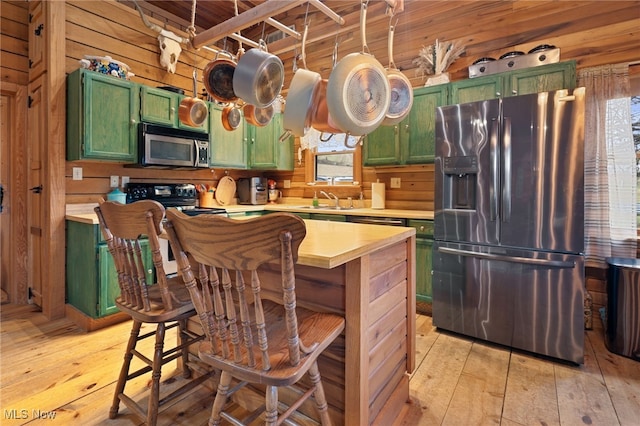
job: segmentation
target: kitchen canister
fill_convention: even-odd
[[[372,197],[371,208],[376,209],[385,209],[385,183],[380,183],[378,178],[377,183],[372,183]]]
[[[114,190],[107,194],[107,200],[111,201],[115,201],[119,202],[123,204],[126,204],[126,193],[123,193],[119,188],[115,188]]]

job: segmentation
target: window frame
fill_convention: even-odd
[[[307,149],[305,151],[305,182],[310,183],[316,183],[321,185],[330,187],[335,186],[346,186],[346,184],[330,185],[329,183],[319,182],[315,182],[316,156],[317,154],[315,150]],[[354,186],[362,187],[362,147],[361,143],[358,143],[353,152],[353,181],[358,183],[350,186]],[[327,153],[319,153],[323,155]]]

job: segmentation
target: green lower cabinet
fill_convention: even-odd
[[[92,318],[98,318],[110,315],[119,311],[115,305],[115,299],[120,293],[115,266],[111,255],[102,237],[99,225],[88,224],[72,221],[67,221],[66,276],[66,298],[68,303]],[[143,240],[141,244],[143,261],[147,270],[146,283],[154,283],[154,272],[151,253],[147,241]]]
[[[345,215],[333,214],[316,213],[312,213],[311,215],[310,213],[310,219],[315,220],[335,221],[342,222],[347,222],[347,216]]]
[[[433,236],[433,221],[426,220],[408,219],[408,226],[416,228],[416,289],[417,311],[423,313],[431,314],[432,292],[432,258]]]

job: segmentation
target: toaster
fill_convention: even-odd
[[[266,204],[268,200],[268,193],[267,178],[257,177],[252,177],[250,178],[239,178],[237,181],[237,191],[239,204],[259,205]]]

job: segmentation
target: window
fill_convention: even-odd
[[[327,140],[318,141],[316,149],[307,149],[307,165],[305,175],[307,182],[315,182],[330,185],[338,185],[342,183],[359,184],[361,173],[361,159],[360,161],[361,150],[358,141],[358,137],[349,136],[347,143],[349,146],[345,145],[345,134],[336,134]]]

